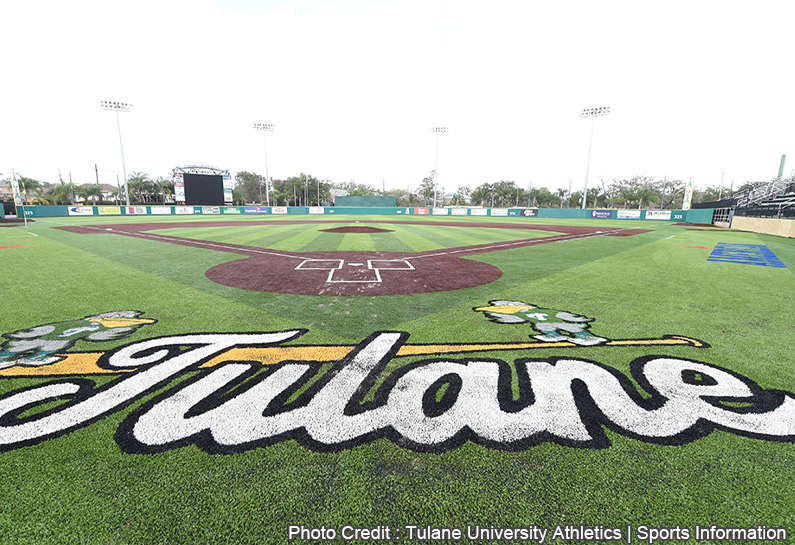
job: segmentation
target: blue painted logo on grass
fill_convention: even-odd
[[[787,268],[765,245],[743,244],[718,243],[708,258],[708,261],[713,261],[748,264],[781,268]]]

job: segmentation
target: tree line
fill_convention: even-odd
[[[88,204],[93,205],[126,204],[125,188],[121,185],[106,191],[106,186],[98,184],[76,184],[70,181],[65,182],[59,174],[60,183],[48,183],[21,176],[17,178],[26,204],[39,205]],[[173,202],[174,183],[170,176],[160,176],[153,180],[146,173],[134,172],[128,176],[128,188],[131,204],[153,204]],[[2,182],[10,187],[10,179]]]
[[[281,180],[272,180],[266,185],[264,175],[241,170],[235,175],[234,204],[238,205],[270,202],[273,206],[327,206],[333,203],[332,195],[335,189],[351,196],[394,196],[398,206],[433,206],[435,171],[431,172],[412,189],[410,185],[403,189],[380,190],[370,185],[352,180],[336,183],[304,173]],[[530,183],[527,189],[520,187],[513,180],[482,183],[473,189],[469,186],[462,186],[447,194],[443,186],[436,184],[437,206],[453,206],[581,208],[583,195],[582,190],[570,192],[564,188],[553,190]],[[642,174],[629,178],[598,179],[587,191],[586,208],[647,208],[676,209],[681,208],[687,181],[678,179],[659,178]],[[76,185],[71,182],[47,183],[22,176],[18,178],[27,204],[125,204],[124,186],[113,187],[109,192],[97,184]],[[152,178],[146,173],[134,172],[128,176],[128,187],[131,204],[173,204],[174,184],[171,175]],[[729,198],[735,193],[753,186],[749,181],[733,191],[729,188],[714,186],[693,190],[692,203],[710,202]],[[4,179],[0,184],[10,187],[10,179]]]

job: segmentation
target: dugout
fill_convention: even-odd
[[[334,205],[338,207],[387,207],[396,208],[396,196],[336,196],[334,199]]]

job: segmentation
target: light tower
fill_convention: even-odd
[[[582,209],[586,209],[587,197],[588,181],[589,167],[591,154],[595,117],[607,115],[610,111],[610,107],[601,107],[597,108],[588,108],[582,110],[580,116],[583,118],[592,118],[592,127],[589,146],[588,160],[586,170],[585,185],[583,197]]]
[[[124,181],[126,206],[130,205],[129,195],[126,171],[121,133],[120,129],[119,112],[131,112],[131,104],[127,103],[114,102],[110,101],[101,101],[101,107],[106,110],[115,111],[116,113],[117,125],[119,137]]]
[[[436,162],[434,172],[434,196],[433,205],[435,209],[437,200],[437,191],[438,169],[438,159],[439,137],[440,134],[449,132],[449,128],[445,126],[429,127],[428,131],[436,134]]]
[[[269,197],[269,180],[267,160],[267,133],[275,130],[275,124],[269,124],[255,123],[254,126],[255,130],[262,131],[264,138],[265,159],[266,181],[266,202],[267,206],[270,206]]]

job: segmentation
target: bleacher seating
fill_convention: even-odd
[[[734,214],[740,216],[780,218],[795,218],[795,178],[790,178],[757,183],[753,188],[733,196],[738,199]]]

